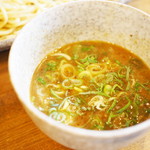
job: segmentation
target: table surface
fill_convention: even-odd
[[[8,71],[8,59],[9,51],[3,51],[5,52],[0,52],[0,150],[43,150],[47,149],[54,150],[71,150],[57,143],[42,133],[34,124],[28,116],[24,110],[17,97],[10,82]],[[150,133],[148,133],[144,138],[133,144],[121,150],[150,150]],[[129,3],[129,4],[142,10],[148,13],[150,13],[150,0],[133,0],[133,1]]]

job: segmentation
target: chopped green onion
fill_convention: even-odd
[[[110,97],[110,96],[104,93],[97,91],[87,91],[89,92],[84,92],[78,93],[82,95],[92,94],[101,95],[101,96]]]
[[[120,114],[113,114],[111,111],[108,118],[108,119],[106,123],[106,124],[110,124],[112,118],[116,117]]]
[[[58,104],[51,104],[51,107],[58,107],[60,105]]]
[[[52,61],[48,62],[47,66],[46,71],[55,71],[56,69],[56,62],[55,61]]]
[[[120,78],[124,78],[126,76],[122,74],[121,73],[123,69],[122,67],[118,72],[118,77]]]
[[[46,81],[42,78],[40,76],[37,80],[38,82],[44,85],[46,84]]]
[[[105,94],[109,95],[111,93],[112,87],[111,85],[105,85],[103,91]]]
[[[49,114],[52,112],[57,110],[57,109],[53,107],[49,109]]]
[[[46,74],[45,77],[50,80],[52,80],[52,76],[48,74]]]
[[[127,120],[125,126],[128,127],[129,127],[132,121],[133,120]]]
[[[54,101],[51,101],[49,102],[51,106],[52,105],[54,104]]]
[[[82,45],[81,44],[77,44],[73,46],[73,50],[74,52],[79,53],[82,47]]]
[[[81,65],[77,65],[78,71],[81,72],[85,70],[83,66]]]
[[[121,87],[117,84],[116,84],[112,87],[111,91],[111,95],[112,94],[116,92],[115,89],[117,88],[121,90],[123,90],[122,87]]]
[[[92,63],[97,63],[98,61],[97,62],[97,57],[93,55],[90,55],[86,57],[85,58],[80,60],[82,63],[87,63],[84,65],[88,65]]]
[[[84,112],[85,110],[86,112],[87,108],[83,106],[81,108]]]
[[[105,128],[103,126],[99,125],[95,125],[92,127],[99,129],[99,130],[103,130]]]
[[[105,96],[106,97],[110,97],[110,96],[102,92],[99,92],[98,90],[98,95]]]
[[[78,54],[74,54],[72,58],[73,60],[77,60],[79,57],[79,55]]]
[[[86,52],[91,50],[91,48],[89,47],[82,47],[81,51]]]
[[[124,107],[117,111],[117,113],[121,113],[127,109],[131,104],[131,100],[127,97],[125,98],[129,101],[128,102]]]
[[[121,62],[117,60],[114,61],[119,65],[122,66]]]
[[[91,107],[87,107],[87,110],[90,111],[91,109]]]
[[[81,104],[81,99],[80,98],[76,98],[76,102],[79,104]]]
[[[126,80],[128,81],[129,80],[129,76],[131,71],[130,67],[125,66],[126,70]]]
[[[99,92],[103,92],[104,86],[104,84],[102,84],[104,83],[96,84],[100,87],[96,88]],[[96,83],[96,82],[95,81],[95,83]]]
[[[139,94],[135,94],[135,96],[133,102],[133,106],[135,110],[136,115],[140,114],[139,113],[138,110],[138,106],[142,103],[139,101],[140,97]]]
[[[128,81],[126,89],[126,91],[129,91],[130,87],[130,82]]]
[[[54,92],[51,88],[50,90],[51,94],[55,97],[59,99],[64,99],[62,98],[55,93],[55,90]]]
[[[106,78],[105,83],[109,83],[113,81],[113,80],[116,75],[114,72],[112,73],[110,73],[106,74],[107,80]]]
[[[87,52],[93,49],[95,47],[93,46],[82,46],[81,51],[86,52]]]
[[[62,59],[64,57],[62,56],[58,56],[57,59]]]
[[[85,70],[85,68],[84,64],[82,64],[79,62],[75,60],[75,61],[78,65],[77,66],[79,72],[81,72]]]
[[[106,111],[109,112],[116,106],[117,102],[117,100],[115,98],[112,104],[108,110]]]
[[[146,112],[150,114],[150,109],[149,107],[146,111]]]
[[[150,88],[147,87],[143,84],[138,82],[136,82],[134,86],[134,87],[137,93],[140,89],[140,87],[144,88],[145,90],[150,91]]]

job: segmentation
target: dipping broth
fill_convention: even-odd
[[[108,43],[97,41],[86,41],[70,44],[65,46],[48,54],[37,67],[33,75],[31,86],[31,100],[35,107],[50,117],[58,121],[72,126],[94,130],[107,130],[118,129],[128,127],[139,123],[150,118],[150,70],[141,59],[129,51],[119,46]]]

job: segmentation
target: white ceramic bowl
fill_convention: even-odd
[[[150,129],[150,120],[128,128],[110,131],[95,131],[77,128],[58,123],[36,109],[30,102],[30,84],[33,73],[36,67],[45,55],[51,51],[72,42],[90,40],[97,40],[110,42],[125,47],[141,57],[146,62],[149,67],[150,65],[150,16],[141,11],[129,6],[113,2],[95,1],[78,1],[65,4],[52,8],[38,16],[25,26],[14,42],[10,52],[9,61],[9,67],[10,77],[15,90],[21,102],[29,115],[38,127],[51,138],[64,145],[71,148],[81,150],[113,150],[124,146],[134,141]]]

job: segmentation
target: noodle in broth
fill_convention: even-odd
[[[80,42],[67,45],[47,55],[36,69],[31,84],[31,100],[35,107],[50,117],[59,122],[65,123],[65,124],[81,128],[96,130],[108,130],[124,128],[134,125],[149,119],[150,115],[150,69],[145,65],[141,59],[129,51],[119,46],[108,43],[96,41],[95,42],[89,41]]]

